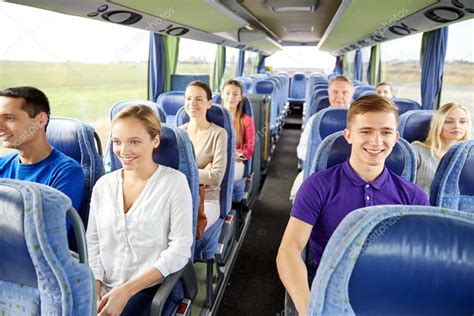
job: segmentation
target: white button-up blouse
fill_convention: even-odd
[[[191,248],[193,240],[192,227],[192,200],[190,190],[185,177],[181,172],[165,166],[160,165],[154,173],[148,180],[142,192],[126,214],[123,208],[122,169],[118,170],[106,175],[99,179],[93,189],[87,233],[87,238],[90,266],[96,279],[103,282],[106,292],[122,284],[151,267],[157,268],[164,277],[179,270],[184,267],[191,255]]]

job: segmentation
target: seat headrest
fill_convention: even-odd
[[[109,112],[109,118],[111,122],[115,115],[123,109],[129,106],[136,105],[145,105],[150,107],[156,114],[160,120],[161,123],[166,123],[166,115],[162,107],[156,103],[148,100],[127,100],[116,103],[112,106]]]
[[[350,156],[351,150],[351,146],[345,139],[342,131],[330,135],[323,140],[319,146],[312,162],[309,175],[318,171],[327,169],[335,165],[345,162]],[[400,138],[393,148],[391,153],[387,158],[385,162],[386,167],[396,174],[403,177],[407,180],[413,182],[415,181],[415,155],[409,143],[405,139]]]
[[[164,93],[160,94],[157,100],[157,104],[161,106],[167,115],[175,115],[180,108],[184,105],[185,98],[184,96],[185,92],[183,91],[171,91]]]
[[[411,110],[420,110],[422,109],[421,105],[417,102],[413,100],[407,99],[393,98],[392,100],[396,105],[398,109],[398,113],[401,114]]]
[[[54,147],[59,150],[66,155],[72,158],[81,164],[81,156],[80,139],[80,134],[85,127],[82,122],[76,119],[68,118],[51,117],[48,124],[46,132],[49,143]]]
[[[272,94],[274,90],[275,85],[276,84],[269,80],[262,80],[256,83],[255,89],[256,93],[261,94]]]
[[[410,110],[400,115],[400,118],[398,126],[398,130],[401,136],[410,143],[417,140],[422,142],[425,141],[428,134],[429,129],[431,120],[433,116],[436,111],[422,110]]]
[[[214,104],[207,110],[206,114],[206,118],[208,121],[213,123],[221,127],[226,128],[227,128],[226,123],[225,125],[224,111],[225,111],[229,112],[218,104]],[[189,117],[187,113],[185,112],[184,107],[177,113],[176,121],[178,126],[180,126],[188,122],[189,122]]]

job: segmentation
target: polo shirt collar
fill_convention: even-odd
[[[382,172],[374,181],[370,182],[367,181],[361,178],[353,169],[350,165],[349,163],[349,159],[347,159],[343,164],[343,170],[346,175],[353,184],[355,186],[363,186],[367,184],[371,185],[371,186],[377,190],[381,190],[384,186],[387,181],[388,175],[389,174],[387,169],[385,165],[384,168]]]

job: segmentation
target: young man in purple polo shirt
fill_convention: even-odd
[[[377,95],[370,95],[357,99],[349,109],[347,117],[347,127],[344,131],[344,136],[352,148],[350,158],[344,163],[314,174],[306,179],[298,192],[291,212],[291,216],[283,237],[277,257],[277,265],[280,277],[291,297],[300,315],[306,315],[310,294],[308,277],[313,278],[325,247],[333,232],[346,215],[355,210],[364,206],[391,204],[414,205],[430,205],[424,192],[414,184],[407,181],[387,169],[384,164],[393,147],[400,137],[397,131],[398,117],[397,109],[391,100]],[[308,270],[300,255],[308,241],[313,260]]]

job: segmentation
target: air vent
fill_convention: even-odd
[[[316,10],[318,4],[318,0],[268,0],[264,3],[270,11],[277,13],[287,13],[304,12],[308,13],[313,12]]]

